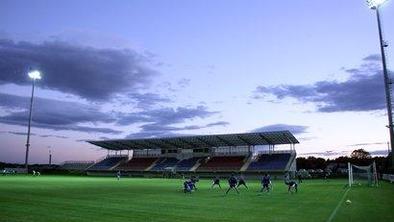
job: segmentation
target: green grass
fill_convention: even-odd
[[[352,188],[344,199],[351,199],[352,204],[348,205],[340,202],[346,190],[344,188],[345,180],[333,180],[329,181],[315,180],[306,181],[300,185],[300,192],[292,195],[287,193],[285,185],[280,181],[274,181],[274,191],[270,194],[261,194],[257,192],[259,185],[258,181],[249,181],[249,191],[241,187],[241,195],[231,191],[226,197],[223,190],[217,188],[210,190],[210,180],[201,180],[198,185],[199,190],[190,194],[185,194],[181,191],[182,181],[178,179],[140,179],[122,178],[120,182],[112,178],[57,176],[43,176],[39,177],[25,176],[1,176],[0,181],[0,221],[53,221],[57,222],[66,221],[107,221],[111,222],[124,221],[169,221],[173,222],[180,221],[184,222],[195,221],[201,222],[210,221],[302,221],[326,221],[339,203],[339,207],[331,221],[394,221],[394,184],[382,183],[379,188],[359,187]],[[222,186],[227,188],[226,184],[222,180]]]

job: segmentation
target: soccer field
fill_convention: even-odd
[[[0,221],[57,221],[108,221],[112,222],[123,221],[199,221],[293,221],[351,221],[394,221],[394,185],[383,182],[379,188],[355,187],[348,191],[344,188],[345,180],[332,180],[328,181],[316,180],[308,180],[301,184],[297,194],[288,194],[285,185],[280,181],[274,181],[274,191],[269,194],[258,194],[259,185],[258,181],[249,181],[249,190],[240,187],[240,194],[231,191],[228,195],[224,195],[227,184],[222,180],[223,191],[218,188],[210,190],[210,180],[201,180],[197,185],[199,189],[191,194],[183,194],[182,189],[182,179],[146,179],[122,178],[119,182],[115,178],[101,177],[43,176],[39,177],[25,176],[1,176],[0,181]],[[351,205],[346,205],[343,200],[352,200]]]

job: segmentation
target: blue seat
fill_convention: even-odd
[[[291,154],[283,153],[285,154],[263,154],[258,156],[257,160],[254,161],[249,165],[248,170],[256,171],[263,170],[284,170],[286,166],[290,159]]]
[[[125,160],[127,158],[125,157],[109,157],[97,163],[88,169],[91,170],[108,170],[113,167],[121,161]]]

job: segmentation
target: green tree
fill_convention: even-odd
[[[352,152],[351,154],[351,158],[354,159],[364,160],[367,159],[371,159],[371,157],[370,153],[365,150],[361,148],[362,149],[357,149]]]

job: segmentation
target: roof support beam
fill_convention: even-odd
[[[271,141],[266,137],[260,133],[258,135],[264,140],[268,142],[269,145],[275,145],[271,142],[273,141]]]
[[[236,146],[230,142],[229,141],[222,138],[218,136],[215,136],[215,138],[216,138],[227,145],[228,146]]]
[[[216,146],[215,145],[208,142],[200,137],[196,137],[196,139],[205,144],[209,146],[210,147],[218,147]]]
[[[175,149],[182,148],[180,147],[176,144],[169,141],[163,140],[159,140],[162,142],[171,146]]]
[[[177,138],[178,140],[185,144],[189,145],[191,149],[192,148],[196,148],[197,147],[193,144],[181,138]]]
[[[132,141],[135,143],[139,145],[145,149],[151,149],[153,148],[148,145],[145,144],[147,143],[143,143],[139,141]]]
[[[157,147],[163,149],[163,148],[166,149],[170,149],[168,147],[164,145],[163,147],[163,144],[160,144],[151,140],[147,140],[149,141],[144,141],[145,143],[152,144]]]
[[[119,141],[119,143],[123,144],[127,147],[129,147],[128,150],[137,149],[144,149],[146,148],[134,142],[126,141],[126,140],[124,141]]]
[[[240,140],[247,144],[248,146],[252,146],[253,144],[250,143],[250,142],[243,138],[239,135],[235,136]]]
[[[124,144],[123,142],[118,141],[114,141],[114,143],[118,145],[124,150],[129,150],[132,148],[129,146],[126,145],[128,144]]]

